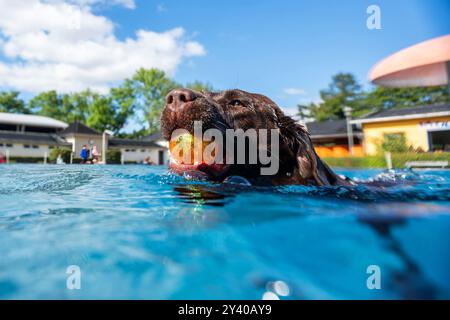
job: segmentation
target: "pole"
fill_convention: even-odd
[[[44,164],[47,164],[47,159],[48,155],[47,152],[44,152]]]
[[[102,143],[102,160],[103,164],[106,164],[107,162],[106,156],[107,148],[107,133],[105,132],[103,132]]]
[[[387,169],[391,170],[393,168],[392,163],[392,157],[391,152],[385,152],[385,156],[387,167]]]
[[[352,125],[350,121],[352,119],[349,117],[347,117],[347,125],[348,143],[350,155],[353,155],[353,134]]]
[[[343,109],[344,114],[346,118],[347,129],[348,145],[350,155],[353,156],[353,131],[351,121],[352,108],[348,106],[344,106]]]

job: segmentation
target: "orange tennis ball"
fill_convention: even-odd
[[[215,151],[211,152],[211,154],[204,154],[205,148],[209,145],[215,142],[205,141],[197,138],[191,134],[185,133],[173,139],[169,142],[169,149],[174,160],[181,164],[186,164],[190,165],[196,162],[203,163],[211,163],[214,159],[215,155]],[[195,156],[195,155],[197,155],[197,160]]]

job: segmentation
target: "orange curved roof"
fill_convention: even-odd
[[[387,87],[411,87],[432,86],[445,85],[449,83],[449,73],[447,64],[450,60],[450,34],[420,43],[402,50],[386,58],[374,66],[370,72],[369,79],[375,84]]]

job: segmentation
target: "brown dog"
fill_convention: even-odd
[[[257,184],[268,182],[273,185],[289,184],[314,185],[322,186],[327,185],[350,185],[349,182],[335,174],[317,155],[312,144],[308,133],[303,126],[284,114],[280,108],[271,100],[263,95],[250,93],[240,90],[230,90],[219,93],[196,92],[191,90],[182,88],[171,91],[166,98],[166,105],[163,111],[161,121],[162,132],[165,139],[170,140],[175,129],[185,129],[192,133],[194,129],[194,121],[202,121],[204,130],[212,128],[217,129],[223,132],[228,129],[240,129],[244,130],[253,129],[257,131],[261,129],[279,129],[279,169],[276,174],[266,177],[262,177],[259,170],[262,164],[207,165],[206,164],[186,165],[171,163],[171,168],[176,171],[197,170],[206,173],[211,179],[222,180],[229,176],[241,176]],[[267,150],[270,150],[270,145],[266,145]]]

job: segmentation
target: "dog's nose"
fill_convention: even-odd
[[[185,107],[188,102],[190,102],[194,101],[197,97],[194,91],[187,89],[183,88],[181,89],[177,89],[173,90],[167,95],[166,99],[166,103],[167,107],[171,109],[173,111],[180,111]]]

